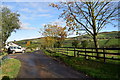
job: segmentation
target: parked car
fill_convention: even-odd
[[[8,54],[13,53],[13,54],[19,52],[24,53],[25,51],[25,49],[20,47],[21,46],[10,46],[8,49]]]

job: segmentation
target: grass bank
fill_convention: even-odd
[[[6,76],[10,78],[16,78],[18,74],[21,64],[19,60],[15,59],[5,59],[4,61],[3,59],[0,69],[1,67],[0,71],[1,69],[0,73],[2,79],[3,76]]]
[[[83,58],[67,57],[62,55],[58,53],[50,53],[46,51],[43,51],[47,54],[46,55],[53,57],[51,58],[55,58],[58,59],[62,61],[69,66],[70,66],[76,70],[84,73],[94,78],[101,79],[99,80],[105,79],[112,80],[116,79],[114,80],[120,80],[120,72],[119,74],[120,66],[119,68],[120,64],[105,63],[91,60],[86,60]]]

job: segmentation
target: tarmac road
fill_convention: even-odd
[[[82,73],[80,73],[76,71],[69,67],[62,64],[57,61],[54,60],[47,56],[40,50],[29,54],[25,53],[27,54],[17,54],[9,55],[9,57],[14,58],[15,58],[21,61],[21,65],[22,65],[20,70],[18,74],[18,78],[72,78],[81,79],[79,80],[84,79],[88,79],[89,77]]]

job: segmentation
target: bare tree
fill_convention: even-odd
[[[118,3],[116,2],[99,2],[99,0],[98,0],[94,2],[63,2],[57,3],[53,4],[55,3],[50,4],[50,6],[55,7],[62,10],[63,11],[61,15],[60,16],[62,19],[63,17],[66,22],[66,26],[68,29],[69,30],[73,30],[77,32],[75,33],[79,33],[80,31],[84,31],[90,35],[93,39],[95,48],[96,48],[96,52],[98,52],[99,45],[98,44],[97,36],[101,29],[102,29],[108,24],[113,24],[111,25],[115,26],[117,25],[112,23],[116,20],[118,20],[118,8],[119,10]],[[97,54],[97,58],[99,55],[100,54]]]

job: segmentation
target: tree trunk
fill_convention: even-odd
[[[99,57],[98,48],[99,48],[98,44],[97,37],[96,25],[96,21],[94,13],[95,13],[94,10],[94,8],[92,8],[92,20],[93,26],[92,24],[93,32],[93,38],[96,51],[97,55],[96,59],[100,58]]]
[[[99,55],[98,51],[99,45],[98,44],[97,35],[94,35],[93,37],[95,48],[97,55],[96,59],[99,59]]]

